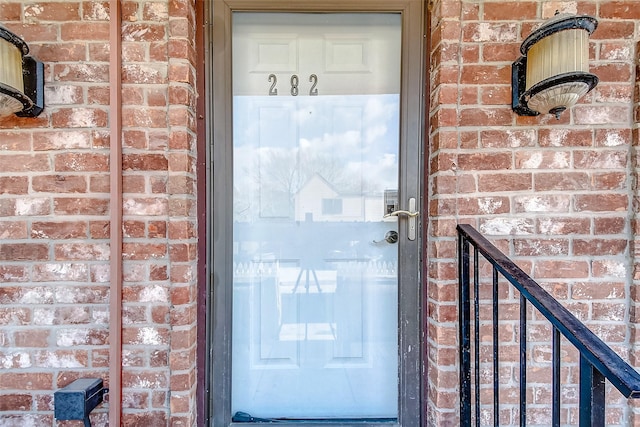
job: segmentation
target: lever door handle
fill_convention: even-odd
[[[392,216],[396,216],[405,215],[411,218],[419,216],[419,212],[417,211],[397,210],[392,212],[385,215],[384,214],[384,218],[387,218]]]
[[[416,218],[419,214],[419,211],[416,211],[416,199],[412,197],[413,198],[409,198],[409,203],[408,210],[397,210],[385,215],[384,214],[384,218],[395,216],[400,217],[398,216],[404,215],[408,217],[408,233],[407,238],[412,241],[416,239],[417,232],[416,231],[417,228],[416,223]]]

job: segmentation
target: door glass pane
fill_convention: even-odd
[[[397,220],[382,217],[397,204],[399,139],[401,22],[399,14],[289,14],[236,12],[233,16],[233,252],[232,413],[243,412],[259,418],[398,418],[397,245],[392,242]]]

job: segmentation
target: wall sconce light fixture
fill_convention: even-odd
[[[43,63],[28,55],[29,48],[25,41],[10,31],[0,26],[0,118],[13,114],[24,117],[37,117],[44,108],[44,68]]]
[[[579,99],[597,85],[598,77],[589,73],[589,36],[597,26],[597,20],[590,16],[581,16],[557,14],[525,39],[520,48],[522,55],[512,66],[512,109],[519,115],[532,116],[549,113],[554,115],[559,119],[561,113],[576,104]]]

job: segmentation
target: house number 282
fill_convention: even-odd
[[[298,96],[300,92],[300,80],[298,75],[295,74],[290,77],[290,91],[291,96]],[[274,74],[270,74],[268,77],[268,82],[271,83],[268,93],[271,96],[278,96],[278,90],[277,86],[278,82],[277,76]],[[318,94],[317,83],[318,85],[318,78],[316,74],[311,74],[308,80],[311,84],[308,94],[311,96],[317,96]]]

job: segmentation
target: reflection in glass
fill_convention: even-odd
[[[399,93],[324,94],[319,83],[319,96],[234,95],[233,116],[234,152],[233,257],[233,333],[232,412],[242,411],[256,417],[331,418],[396,418],[398,389],[397,320],[397,247],[381,239],[389,229],[397,229],[395,219],[385,222],[385,193],[398,195]],[[393,17],[395,32],[399,34],[399,19]]]

